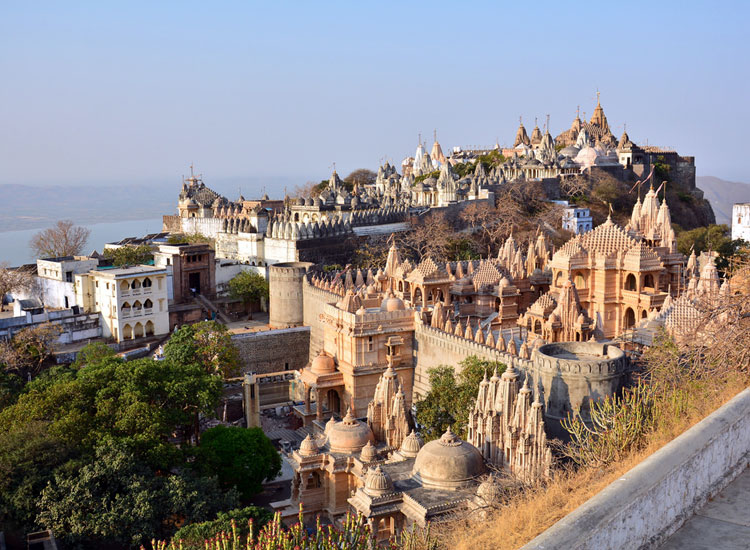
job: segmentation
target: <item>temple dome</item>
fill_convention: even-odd
[[[334,424],[327,433],[329,449],[332,452],[350,454],[360,452],[368,442],[374,442],[374,437],[370,428],[365,424],[355,418],[351,414],[349,410],[343,420]]]
[[[453,434],[449,427],[440,439],[425,444],[416,457],[413,472],[414,476],[420,480],[423,486],[444,489],[457,489],[471,485],[485,470],[483,459],[479,450],[469,443],[461,440],[457,435]]]
[[[319,355],[312,361],[310,369],[312,373],[319,374],[326,374],[330,373],[335,372],[335,363],[333,358],[324,351],[321,351]]]
[[[403,301],[399,298],[395,296],[391,295],[381,303],[381,310],[389,312],[401,310],[405,310],[405,305]]]
[[[404,439],[400,447],[399,451],[401,455],[407,458],[412,458],[416,457],[421,449],[424,445],[424,442],[419,434],[412,430],[410,434]]]
[[[370,440],[368,441],[362,450],[360,454],[360,458],[362,462],[371,462],[377,460],[378,456],[377,450]]]
[[[299,451],[299,454],[303,456],[313,456],[319,453],[319,450],[317,445],[310,435],[309,433],[301,443]]]
[[[368,470],[365,479],[364,491],[371,496],[379,496],[393,491],[393,484],[391,479],[387,472],[384,471],[379,464],[378,465]]]

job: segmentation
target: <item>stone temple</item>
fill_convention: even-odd
[[[353,509],[363,514],[381,539],[409,526],[438,520],[459,511],[480,509],[495,503],[508,479],[527,484],[549,477],[552,460],[547,438],[560,436],[560,420],[574,413],[588,421],[591,402],[618,392],[628,363],[619,336],[658,323],[669,328],[672,319],[699,308],[700,301],[728,292],[728,283],[721,284],[712,260],[685,259],[676,249],[667,203],[652,189],[637,203],[627,227],[617,226],[611,219],[553,252],[542,233],[523,244],[509,236],[496,258],[440,264],[427,257],[416,264],[404,259],[393,241],[385,263],[377,270],[318,271],[306,263],[278,264],[271,269],[271,315],[279,326],[310,326],[310,363],[298,374],[303,400],[293,411],[312,432],[290,458],[294,473],[292,499],[275,504],[285,517],[294,518],[301,503],[308,519],[320,514],[334,522]],[[414,402],[429,391],[429,369],[441,365],[456,366],[470,355],[506,366],[504,372],[487,372],[471,410],[465,435],[449,432],[425,444],[411,414]]]

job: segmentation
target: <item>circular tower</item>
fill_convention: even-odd
[[[304,275],[313,264],[309,262],[287,262],[269,266],[269,323],[272,328],[285,328],[303,325],[303,298],[302,283]]]

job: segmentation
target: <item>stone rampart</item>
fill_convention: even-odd
[[[232,334],[231,338],[232,342],[239,351],[241,362],[241,368],[242,374],[252,373],[261,374],[279,371],[297,370],[305,367],[308,362],[308,349],[310,345],[310,327],[296,327],[285,329]]]
[[[704,504],[747,468],[750,461],[750,389],[747,389],[698,424],[669,443],[522,548],[526,550],[589,550],[630,548],[637,549],[656,549]]]

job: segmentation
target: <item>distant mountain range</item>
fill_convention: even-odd
[[[705,198],[710,202],[714,211],[717,224],[731,224],[732,207],[734,203],[746,202],[750,202],[750,184],[723,180],[719,178],[711,176],[697,176],[696,181],[697,187],[703,190]]]

